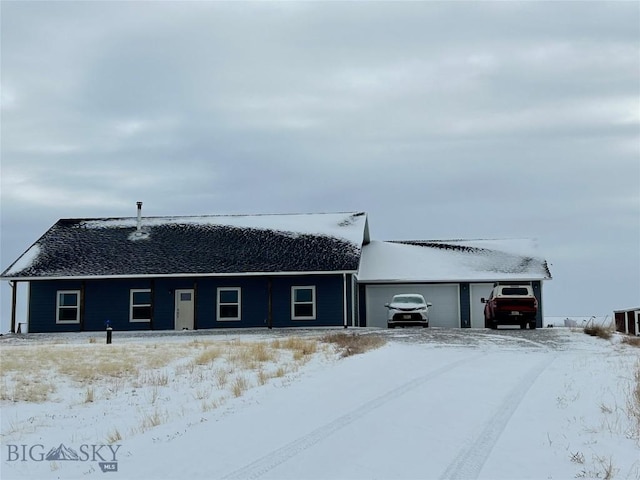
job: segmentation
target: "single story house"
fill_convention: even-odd
[[[409,290],[423,293],[433,303],[431,325],[447,327],[482,327],[479,296],[486,295],[495,281],[531,281],[542,306],[542,281],[551,277],[545,261],[531,254],[531,244],[512,241],[370,241],[366,212],[302,214],[148,217],[142,218],[140,201],[137,218],[61,219],[0,275],[13,287],[12,328],[15,332],[16,292],[18,284],[28,284],[28,332],[100,331],[110,326],[115,330],[167,330],[257,327],[346,326],[386,326],[386,304],[392,294]]]

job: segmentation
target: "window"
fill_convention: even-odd
[[[57,291],[56,318],[56,323],[80,323],[80,290],[69,290],[67,291]]]
[[[130,322],[150,322],[151,316],[151,289],[132,289],[130,292]]]
[[[502,295],[518,295],[525,296],[529,295],[529,292],[527,288],[509,287],[511,288],[503,288],[502,291]]]
[[[294,286],[292,289],[292,319],[299,319],[312,320],[316,318],[315,286]]]
[[[218,321],[241,320],[241,288],[217,288],[217,317]]]

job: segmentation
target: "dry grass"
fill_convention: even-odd
[[[383,341],[375,337],[338,334],[326,336],[322,341],[316,338],[286,337],[271,341],[204,341],[197,339],[191,342],[166,344],[145,342],[107,345],[94,337],[88,338],[88,343],[72,344],[61,342],[3,347],[0,368],[0,400],[39,403],[59,399],[53,398],[57,384],[62,392],[71,388],[78,399],[88,407],[92,404],[120,399],[125,395],[131,400],[130,405],[139,407],[139,419],[119,430],[115,429],[106,434],[108,443],[116,443],[122,439],[121,431],[133,435],[144,432],[168,421],[184,415],[194,408],[204,413],[217,408],[230,398],[242,397],[249,388],[265,385],[274,379],[280,379],[295,372],[320,351],[329,352],[329,344],[337,345],[343,356],[353,355],[381,345]],[[173,396],[185,394],[189,399],[181,411],[165,409]]]
[[[621,341],[621,343],[635,347],[636,347],[640,348],[640,337],[638,336],[632,336],[628,335],[630,336],[624,336]]]
[[[215,373],[216,383],[218,387],[218,388],[223,389],[226,385],[228,382],[229,373],[227,369],[225,368],[218,368]]]
[[[262,386],[263,385],[264,385],[268,382],[270,377],[269,376],[263,369],[260,369],[257,373],[258,384]]]
[[[370,335],[360,335],[354,332],[350,334],[344,333],[336,333],[323,336],[321,340],[326,343],[334,344],[339,349],[342,357],[347,357],[353,355],[360,354],[372,349],[378,348],[387,342],[381,337]]]
[[[224,397],[221,398],[207,401],[202,401],[201,406],[201,410],[203,413],[206,412],[213,410],[219,407],[224,401]]]
[[[142,375],[140,379],[140,385],[148,385],[156,387],[163,386],[167,386],[169,381],[169,377],[167,372],[150,372]]]
[[[203,400],[207,399],[211,396],[212,392],[212,391],[211,387],[205,386],[199,388],[195,390],[194,398],[198,400]]]
[[[317,340],[297,337],[288,337],[285,339],[280,339],[272,341],[271,344],[272,348],[291,351],[295,359],[299,359],[316,353],[318,345]]]
[[[85,396],[84,403],[93,403],[95,399],[95,391],[93,387],[88,387],[85,392]]]
[[[141,419],[140,426],[137,433],[142,433],[152,428],[164,423],[168,418],[168,413],[156,409],[151,413],[146,415]]]
[[[598,325],[591,323],[585,326],[583,330],[586,334],[604,339],[609,339],[612,337],[614,330],[612,326],[604,326]]]
[[[235,397],[240,397],[249,387],[249,383],[243,375],[239,375],[241,376],[236,377],[232,385],[232,392]]]
[[[627,395],[626,403],[627,411],[629,417],[633,423],[631,436],[637,440],[640,440],[640,360],[636,362],[634,373],[634,378]]]
[[[113,444],[123,439],[118,429],[117,428],[108,434],[106,440],[108,444]]]
[[[3,349],[0,367],[0,399],[15,401],[40,402],[49,400],[51,394],[55,392],[55,386],[49,379],[54,378],[59,382],[59,376],[63,376],[84,386],[104,382],[109,393],[116,394],[132,381],[141,384],[164,385],[168,384],[168,376],[166,372],[155,373],[151,370],[164,367],[178,358],[189,355],[193,348],[187,345],[177,345],[169,349],[160,348],[156,345],[107,345],[91,343],[91,339],[89,344],[70,346],[59,342],[52,344],[33,346],[14,346]],[[91,401],[87,394],[87,402]],[[40,368],[34,369],[35,364]]]
[[[584,454],[578,451],[579,452],[571,453],[570,455],[570,459],[573,463],[584,464],[585,460]]]
[[[216,346],[217,347],[212,347],[207,349],[198,355],[194,360],[195,364],[200,365],[204,365],[209,364],[213,362],[221,356],[222,352],[220,348]]]
[[[46,401],[53,392],[57,391],[54,383],[48,381],[45,376],[29,375],[31,376],[18,376],[16,380],[10,385],[4,380],[0,392],[0,400],[5,400],[13,402],[21,402],[40,403]]]
[[[295,371],[318,351],[318,339],[284,338],[275,342],[215,340],[165,344],[144,342],[106,345],[90,337],[87,343],[73,345],[62,342],[39,344],[2,346],[2,361],[0,365],[0,401],[41,403],[53,400],[57,385],[62,392],[74,388],[74,394],[86,407],[124,398],[130,399],[130,406],[139,408],[139,418],[128,425],[105,433],[107,442],[116,443],[122,439],[122,432],[128,435],[136,435],[194,411],[207,412],[219,407],[230,398],[242,397],[252,386],[260,386]],[[167,403],[175,400],[174,395],[186,395],[182,410],[167,410]]]

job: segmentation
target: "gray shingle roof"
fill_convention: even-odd
[[[358,213],[229,216],[171,217],[147,217],[142,220],[142,228],[138,231],[135,218],[91,219],[61,219],[52,227],[26,252],[3,273],[1,277],[14,279],[67,277],[212,274],[357,271],[362,245],[368,236],[366,214]]]

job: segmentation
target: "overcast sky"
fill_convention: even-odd
[[[1,271],[6,268],[60,217],[135,216],[135,201],[143,200],[145,215],[367,211],[373,239],[536,238],[555,278],[545,284],[545,315],[611,315],[614,309],[640,305],[640,4],[636,2],[437,3],[365,2],[218,3],[214,2],[15,2],[1,1]],[[7,330],[11,290],[2,282],[2,332]]]

